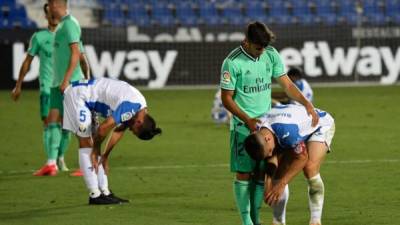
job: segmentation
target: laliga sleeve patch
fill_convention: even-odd
[[[224,71],[222,75],[222,83],[229,84],[231,80],[231,76],[229,72],[230,71]]]
[[[124,122],[129,120],[133,117],[133,113],[131,112],[126,112],[122,114],[121,117],[121,122]]]
[[[299,143],[299,145],[298,143],[294,149],[294,151],[296,154],[300,154],[304,152],[305,150],[306,152],[306,146],[304,142],[303,141]]]

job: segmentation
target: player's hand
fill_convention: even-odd
[[[273,185],[271,189],[266,191],[264,197],[264,202],[270,206],[277,204],[281,197],[284,191],[286,185],[283,183],[279,182],[274,185]]]
[[[60,84],[60,89],[61,93],[64,93],[65,89],[68,87],[69,83],[68,81],[63,81],[61,85]]]
[[[96,174],[98,173],[99,159],[99,153],[97,151],[93,150],[92,149],[91,156],[92,168],[95,172]]]
[[[99,165],[100,164],[102,165],[104,170],[107,176],[109,171],[108,157],[103,154],[100,159]]]
[[[21,92],[21,88],[17,86],[12,90],[11,95],[11,96],[14,101],[17,101],[19,99]]]
[[[258,123],[262,122],[258,119],[256,118],[251,118],[247,120],[246,123],[247,127],[249,128],[251,132],[253,132],[257,130],[257,123]]]
[[[308,113],[312,118],[312,127],[314,127],[318,124],[319,120],[319,116],[314,107],[311,104],[306,107],[307,114]]]

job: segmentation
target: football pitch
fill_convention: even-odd
[[[234,203],[232,188],[233,175],[229,171],[228,126],[214,124],[209,115],[215,90],[171,90],[143,91],[151,113],[164,133],[149,142],[143,142],[127,133],[111,154],[109,181],[110,187],[118,196],[132,200],[129,204],[106,206],[89,206],[87,191],[82,178],[72,177],[65,171],[54,177],[35,177],[31,174],[45,162],[45,154],[42,148],[42,126],[39,117],[38,92],[24,90],[18,103],[11,102],[10,91],[0,91],[0,150],[0,224],[47,225],[116,224],[144,225],[240,225],[240,219]],[[336,132],[333,142],[332,149],[321,169],[325,185],[325,202],[322,223],[328,225],[400,224],[400,90],[400,86],[372,87],[314,88],[315,106],[331,113],[336,120]],[[290,185],[290,197],[287,210],[287,225],[308,224],[308,211],[307,188],[303,175],[299,174]],[[78,167],[76,138],[73,138],[65,157],[70,169]],[[271,209],[264,204],[261,214],[263,225],[271,224]]]

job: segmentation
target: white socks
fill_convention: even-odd
[[[307,180],[308,184],[309,207],[310,211],[310,224],[321,224],[321,219],[323,206],[324,196],[324,185],[322,180],[320,174],[317,175]],[[285,224],[286,209],[286,205],[288,201],[289,197],[289,189],[287,184],[282,196],[278,203],[272,207],[273,209],[273,224]]]
[[[102,192],[105,196],[110,194],[110,192],[108,188],[108,179],[106,174],[102,165],[99,165],[98,169],[98,173],[97,175],[92,166],[90,155],[92,150],[92,148],[80,148],[79,151],[79,162],[80,168],[83,173],[84,179],[87,187],[90,192],[90,194],[89,192],[90,197],[94,198],[98,197]]]
[[[93,198],[99,197],[101,193],[98,187],[99,187],[98,183],[98,179],[97,175],[92,167],[91,159],[90,156],[92,149],[93,148],[80,148],[79,151],[79,162],[80,168],[83,174],[86,185],[90,192],[90,197]]]
[[[102,193],[107,196],[111,193],[108,188],[108,179],[104,169],[102,165],[99,165],[98,170],[98,175],[97,173],[99,187]]]
[[[310,219],[310,224],[321,224],[321,219],[323,206],[324,198],[324,185],[322,180],[320,174],[318,174],[308,180],[307,179],[308,184],[309,206],[311,218]]]
[[[273,212],[273,224],[280,225],[280,224],[284,225],[286,221],[286,207],[289,197],[289,189],[288,185],[286,185],[283,193],[281,197],[281,198],[276,205],[272,206]]]

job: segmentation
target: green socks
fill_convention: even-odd
[[[61,139],[58,153],[58,157],[64,157],[65,152],[67,151],[68,147],[71,137],[70,132],[66,130],[62,130],[61,135]]]
[[[234,180],[234,193],[237,207],[240,213],[241,218],[242,222],[243,225],[253,225],[253,223],[250,214],[250,183],[251,182],[247,181],[236,180],[235,182]]]
[[[250,202],[251,208],[250,210],[251,218],[254,224],[261,224],[260,217],[260,210],[263,202],[264,194],[264,182],[262,181],[253,181],[251,182],[250,195]]]
[[[48,125],[49,135],[49,150],[48,159],[51,160],[56,160],[58,156],[59,146],[60,146],[61,134],[61,127],[59,123],[51,123]]]
[[[49,141],[50,133],[48,127],[46,127],[48,126],[44,127],[43,134],[43,144],[45,152],[47,157],[49,158],[50,143]]]

